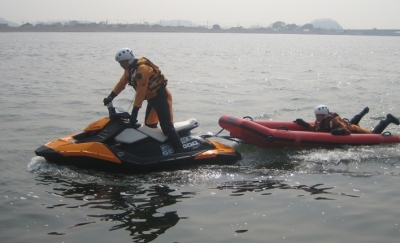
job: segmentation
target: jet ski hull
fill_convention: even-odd
[[[82,168],[129,173],[144,171],[172,169],[177,167],[210,164],[221,165],[232,164],[241,159],[241,155],[233,148],[213,140],[206,136],[193,136],[190,131],[200,125],[194,118],[181,122],[174,123],[174,125],[181,139],[183,148],[183,152],[175,153],[169,139],[163,133],[160,128],[150,128],[139,124],[132,126],[129,121],[129,114],[120,107],[109,106],[109,116],[94,122],[87,126],[82,132],[63,137],[49,142],[35,150],[36,155],[44,158],[48,161],[60,164],[71,165]],[[117,114],[116,109],[123,112]]]
[[[42,157],[48,161],[58,164],[75,166],[79,168],[100,170],[101,171],[127,173],[131,173],[148,171],[167,170],[198,165],[229,165],[238,161],[242,156],[234,149],[218,142],[209,140],[215,147],[215,149],[202,149],[174,154],[153,156],[145,158],[136,156],[118,148],[112,147],[105,145],[101,154],[96,152],[86,150],[82,150],[77,146],[70,144],[68,150],[57,148],[51,148],[51,145],[44,145],[35,150],[36,155]],[[111,154],[114,156],[109,156]]]

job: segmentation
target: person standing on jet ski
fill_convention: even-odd
[[[124,72],[118,83],[117,83],[108,97],[103,100],[105,106],[109,104],[117,95],[125,89],[126,85],[131,85],[136,91],[133,107],[130,119],[131,124],[135,125],[137,121],[138,112],[141,107],[144,100],[147,100],[147,106],[145,116],[145,125],[151,127],[155,128],[159,122],[163,132],[171,141],[175,153],[182,152],[183,148],[180,138],[173,124],[172,101],[171,91],[166,87],[168,81],[159,68],[149,60],[144,57],[137,59],[130,48],[122,48],[115,54],[115,60],[119,62],[120,66],[124,69]]]
[[[327,106],[323,105],[319,105],[314,109],[314,113],[316,117],[316,120],[314,124],[310,124],[306,122],[302,119],[296,119],[295,122],[304,127],[310,131],[325,132],[329,132],[333,135],[348,135],[352,133],[373,134],[381,134],[386,127],[391,123],[398,125],[400,124],[399,120],[391,114],[387,114],[386,118],[379,123],[372,131],[361,127],[358,124],[363,116],[369,112],[369,108],[365,107],[360,113],[355,116],[349,121],[343,119],[336,113],[330,112]]]

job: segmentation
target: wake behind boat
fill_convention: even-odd
[[[290,147],[293,146],[310,146],[314,147],[327,146],[350,145],[374,145],[385,144],[400,143],[400,139],[398,135],[387,132],[380,134],[357,134],[353,133],[349,135],[337,136],[330,133],[306,131],[304,127],[292,121],[253,120],[253,119],[240,118],[228,115],[220,116],[219,124],[222,128],[230,132],[230,137],[264,148]]]
[[[141,171],[165,169],[169,169],[181,166],[186,166],[206,164],[232,164],[241,158],[241,155],[234,149],[204,136],[195,136],[191,135],[191,130],[199,126],[199,123],[193,118],[181,122],[173,123],[176,129],[181,138],[184,150],[182,153],[174,153],[172,146],[167,138],[163,133],[160,128],[152,128],[138,124],[132,126],[129,121],[130,114],[122,108],[115,106],[111,103],[108,107],[109,111],[109,117],[105,117],[87,126],[82,132],[57,139],[47,143],[35,150],[36,155],[42,157],[51,162],[77,166],[83,168],[88,168],[109,171],[114,171],[131,173]]]

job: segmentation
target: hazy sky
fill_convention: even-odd
[[[189,20],[198,25],[211,26],[217,24],[230,27],[239,25],[246,28],[252,25],[257,25],[266,27],[277,21],[282,21],[288,24],[304,25],[316,19],[327,18],[335,20],[345,29],[400,29],[400,0],[139,0],[4,0],[0,0],[0,17],[19,24],[28,22],[33,23],[37,21],[52,21],[50,22],[73,20],[98,22],[107,20],[111,23],[141,23],[145,21],[151,23],[158,23],[162,20]]]

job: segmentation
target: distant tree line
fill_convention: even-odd
[[[281,21],[278,21],[272,24],[272,28],[278,30],[298,30],[303,29],[301,30],[309,29],[311,29],[310,30],[314,28],[313,24],[309,24],[309,23],[302,26],[299,26],[295,24],[287,24]]]
[[[394,29],[383,29],[379,30],[375,28],[371,29],[354,29],[356,30],[343,29],[336,21],[328,19],[319,19],[303,25],[287,24],[282,21],[277,21],[267,27],[263,27],[258,25],[245,28],[239,25],[235,27],[227,27],[223,28],[218,24],[213,24],[210,28],[207,21],[207,25],[196,25],[189,23],[190,25],[184,21],[179,21],[175,23],[162,21],[158,24],[151,24],[145,21],[138,23],[111,23],[107,21],[95,22],[82,22],[78,21],[39,23],[35,25],[29,23],[25,23],[17,27],[11,27],[6,23],[0,24],[0,32],[77,32],[163,32],[186,32],[209,33],[255,33],[288,34],[318,34],[341,35],[363,35],[386,36],[400,36],[400,30]]]
[[[185,28],[191,28],[184,26],[168,26],[157,24],[152,25],[146,22],[139,24],[111,24],[103,21],[98,23],[90,22],[84,22],[84,23],[77,21],[71,21],[63,23],[59,22],[53,23],[40,23],[35,25],[28,23],[26,23],[18,27],[124,27],[128,28],[131,27],[135,27],[160,28],[169,28],[174,27]],[[312,29],[314,28],[313,24],[306,24],[301,26],[294,24],[287,24],[281,21],[277,21],[270,26],[272,27],[264,28],[265,27],[249,28],[252,29],[263,29],[286,30],[297,30]],[[213,30],[219,30],[224,29],[218,24],[214,24],[212,27]],[[245,29],[241,26],[229,28],[237,30]],[[196,28],[207,28],[204,26],[197,26]]]

